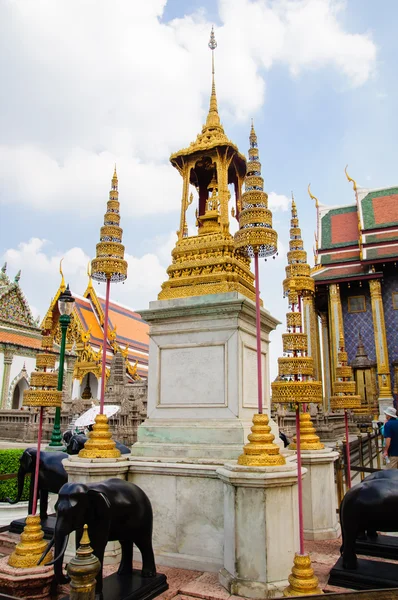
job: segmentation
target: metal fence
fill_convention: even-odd
[[[383,436],[376,432],[358,435],[356,440],[349,441],[348,446],[348,450],[350,454],[352,485],[361,482],[367,474],[381,470],[383,465],[382,460]],[[347,483],[347,443],[344,441],[342,445],[336,444],[336,449],[339,453],[339,457],[335,462],[335,478],[337,490],[337,497],[339,505],[348,488]]]

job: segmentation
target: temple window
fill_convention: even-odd
[[[365,296],[361,295],[362,296],[352,296],[348,297],[348,312],[351,313],[355,313],[366,312],[366,301]]]

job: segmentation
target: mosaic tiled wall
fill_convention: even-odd
[[[391,367],[391,362],[398,359],[398,310],[393,310],[393,305],[392,296],[393,292],[398,292],[398,274],[389,276],[385,276],[382,285],[382,291],[383,303],[386,327],[387,341],[391,375],[392,383],[393,385],[393,370]]]
[[[348,290],[341,290],[341,295],[345,338],[346,350],[348,354],[349,365],[356,356],[358,341],[358,330],[360,329],[364,345],[369,358],[372,362],[376,362],[376,358],[373,327],[373,323],[370,294],[368,285],[365,283],[362,288],[355,286]],[[358,296],[360,295],[365,296],[366,308],[366,312],[352,313],[348,313],[348,296]]]

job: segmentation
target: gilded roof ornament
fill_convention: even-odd
[[[62,278],[61,280],[60,289],[63,293],[66,289],[66,286],[63,272],[62,267],[62,263],[64,259],[63,257],[60,261],[59,270],[60,273]]]
[[[315,206],[317,210],[319,207],[319,202],[317,198],[311,192],[310,186],[311,184],[309,182],[308,187],[308,193],[311,199],[315,201]]]
[[[346,177],[349,182],[352,182],[353,186],[353,189],[356,193],[357,191],[357,184],[355,180],[349,176],[348,171],[347,173],[348,163],[345,168],[345,173]]]
[[[223,145],[227,145],[231,147],[238,153],[238,147],[230,141],[225,133],[219,117],[216,92],[215,79],[215,60],[214,51],[217,45],[214,32],[214,26],[212,28],[208,45],[212,53],[212,83],[209,108],[205,124],[203,125],[201,133],[199,133],[195,141],[191,143],[189,147],[172,154],[169,158],[172,162],[177,159],[198,152]]]

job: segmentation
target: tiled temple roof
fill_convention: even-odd
[[[355,203],[344,206],[329,207],[324,205],[319,205],[318,212],[318,229],[319,233],[318,248],[318,264],[313,270],[312,275],[318,283],[326,282],[330,280],[342,280],[367,276],[373,263],[394,261],[398,259],[398,187],[371,190],[357,187],[355,183]]]

